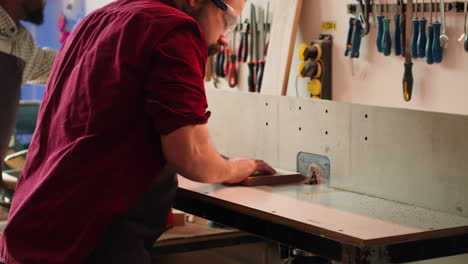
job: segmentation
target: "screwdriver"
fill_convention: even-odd
[[[437,8],[436,11],[436,21],[433,25],[433,29],[434,31],[432,47],[433,59],[435,63],[441,63],[443,59],[442,48],[440,43],[441,25],[441,24],[438,19],[437,12]],[[437,5],[435,6],[439,8],[439,12],[440,14],[440,9],[439,5],[435,4]]]
[[[404,66],[405,66],[403,81],[403,90],[404,100],[408,102],[409,101],[411,100],[412,96],[414,81],[412,70],[413,65],[411,57],[410,52],[407,51],[405,55],[405,62]],[[408,21],[411,17],[413,13],[413,0],[408,0],[407,5],[407,19]],[[408,34],[411,29],[411,25],[407,24],[405,29]],[[405,45],[408,47],[410,43],[407,39]]]
[[[379,15],[377,16],[378,24],[378,30],[376,42],[378,52],[383,52],[382,42],[384,30],[384,23],[383,21],[385,17],[382,12],[382,4],[381,0],[379,0]]]
[[[418,8],[418,0],[416,0],[415,15],[415,16],[412,21],[413,27],[412,27],[411,46],[411,51],[410,51],[412,59],[413,58],[418,58],[418,43],[419,29]]]
[[[397,0],[397,6],[398,10],[394,18],[395,31],[394,34],[394,42],[395,54],[397,55],[401,55],[402,51],[401,46],[401,37],[402,31],[400,27],[401,26],[402,10],[403,7],[402,6],[401,0]]]
[[[424,18],[425,6],[425,1],[423,0],[422,11],[422,16],[420,20],[419,21],[419,27],[418,46],[418,57],[421,58],[425,58],[426,54],[425,50],[426,46],[427,39],[426,32],[426,27],[427,21],[425,17]]]
[[[406,45],[406,22],[407,24],[406,17],[406,12],[403,0],[401,0],[401,4],[402,12],[400,24],[402,34],[401,35],[401,42],[402,44],[401,49],[401,53],[403,57],[405,57]]]
[[[384,29],[382,43],[383,54],[386,56],[392,55],[391,54],[391,48],[392,44],[391,43],[390,24],[391,20],[388,16],[383,19]],[[388,0],[386,0],[386,11],[388,15]]]
[[[433,54],[432,49],[432,44],[434,40],[434,36],[433,19],[433,2],[434,1],[430,0],[430,23],[428,27],[428,40],[426,44],[426,60],[429,65],[433,64],[434,62]]]

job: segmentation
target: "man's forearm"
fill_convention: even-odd
[[[163,151],[167,160],[177,169],[180,174],[189,179],[194,181],[206,183],[213,183],[229,181],[234,179],[246,177],[255,171],[255,164],[252,160],[248,159],[227,160],[220,155],[216,150],[210,139],[207,127],[203,125],[196,126],[190,126],[179,129],[166,136],[162,136]]]

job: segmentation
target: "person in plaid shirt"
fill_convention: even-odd
[[[45,84],[47,80],[57,52],[53,50],[45,48],[40,48],[35,42],[30,32],[23,26],[18,21],[27,21],[39,25],[43,22],[43,13],[46,1],[44,0],[0,0],[0,50],[1,58],[6,58],[11,55],[21,59],[25,63],[21,81],[21,85],[27,82],[33,84]],[[0,96],[3,96],[5,100],[17,100],[15,96],[10,96],[18,93],[18,91],[2,83],[0,86]],[[6,111],[7,103],[0,106],[0,120],[14,120],[11,113],[16,111]],[[0,144],[0,161],[2,161],[6,153],[8,143],[4,142]],[[7,138],[11,136],[11,131],[4,126],[0,128],[1,138]],[[3,195],[0,195],[0,203],[3,203]],[[4,80],[7,76],[0,76],[0,80]],[[0,177],[2,169],[2,162],[0,162]],[[8,62],[0,60],[0,65]]]
[[[35,42],[30,32],[19,23],[19,21],[27,21],[37,25],[43,24],[43,12],[46,0],[0,0],[0,51],[21,58],[26,63],[23,75],[23,83],[27,82],[33,84],[45,84],[55,58],[57,51],[45,48],[40,48]]]

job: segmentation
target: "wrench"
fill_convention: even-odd
[[[440,7],[442,27],[442,31],[440,37],[440,44],[442,48],[446,49],[448,46],[449,39],[447,35],[446,34],[446,29],[445,10],[445,5],[444,0],[441,0],[440,3]]]
[[[365,0],[363,4],[363,2],[362,0],[358,0],[357,11],[357,15],[359,19],[362,23],[362,27],[363,29],[360,36],[362,38],[369,34],[370,30],[369,17],[368,8],[370,4],[370,0]]]

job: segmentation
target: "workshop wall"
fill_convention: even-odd
[[[448,49],[444,51],[444,61],[440,64],[428,65],[424,59],[417,59],[414,64],[413,72],[415,81],[413,100],[408,103],[404,101],[402,95],[403,57],[394,55],[393,49],[391,56],[387,57],[376,51],[376,34],[375,23],[371,17],[372,28],[370,34],[362,40],[361,53],[361,58],[352,60],[344,55],[350,15],[347,14],[347,4],[358,2],[350,0],[331,1],[325,0],[304,0],[296,46],[303,42],[309,42],[317,38],[323,32],[334,36],[333,57],[333,84],[334,100],[342,102],[384,106],[463,114],[468,114],[468,105],[465,100],[468,96],[467,74],[468,70],[468,53],[463,50],[463,44],[457,41],[464,29],[464,16],[460,13],[450,13],[446,14],[447,26],[447,31],[450,41]],[[288,95],[296,95],[295,84],[299,62],[296,56],[293,61],[292,71],[290,75]],[[322,25],[323,21],[337,21],[337,31],[322,31]],[[308,96],[306,88],[307,80],[301,78],[298,82],[299,95]],[[394,31],[393,23],[390,31]],[[397,1],[388,1],[392,4]],[[391,14],[392,23],[394,14]],[[430,17],[428,12],[426,18]]]
[[[96,9],[101,7],[111,2],[113,2],[113,0],[85,0],[86,2],[86,8],[88,14]]]
[[[333,93],[335,101],[360,104],[413,109],[429,111],[461,114],[468,115],[468,106],[464,101],[468,94],[468,85],[466,85],[468,68],[468,54],[463,49],[463,45],[457,40],[463,32],[464,17],[462,13],[447,13],[447,31],[450,41],[448,50],[444,50],[444,61],[440,64],[428,65],[424,59],[416,59],[413,70],[415,82],[412,102],[404,102],[402,95],[403,57],[394,55],[393,49],[391,56],[387,57],[376,51],[376,34],[375,23],[371,17],[372,28],[370,34],[362,40],[361,58],[352,60],[344,55],[350,15],[347,12],[347,4],[358,2],[351,0],[330,1],[326,0],[304,0],[289,81],[288,90],[288,95],[310,97],[307,87],[307,79],[297,78],[300,61],[297,56],[299,45],[315,40],[323,33],[330,34],[334,37],[333,53]],[[247,91],[245,64],[240,69],[240,79],[239,90]],[[336,22],[337,28],[333,31],[322,31],[322,23],[327,21]],[[221,79],[218,83],[218,88],[227,88],[227,84]],[[394,32],[393,18],[395,14],[391,14],[392,22],[391,31]],[[256,0],[255,3],[263,3],[267,1]],[[271,50],[269,56],[273,53],[278,56],[277,52]],[[209,83],[207,87],[212,87],[213,83]],[[426,19],[430,14],[426,13]]]

